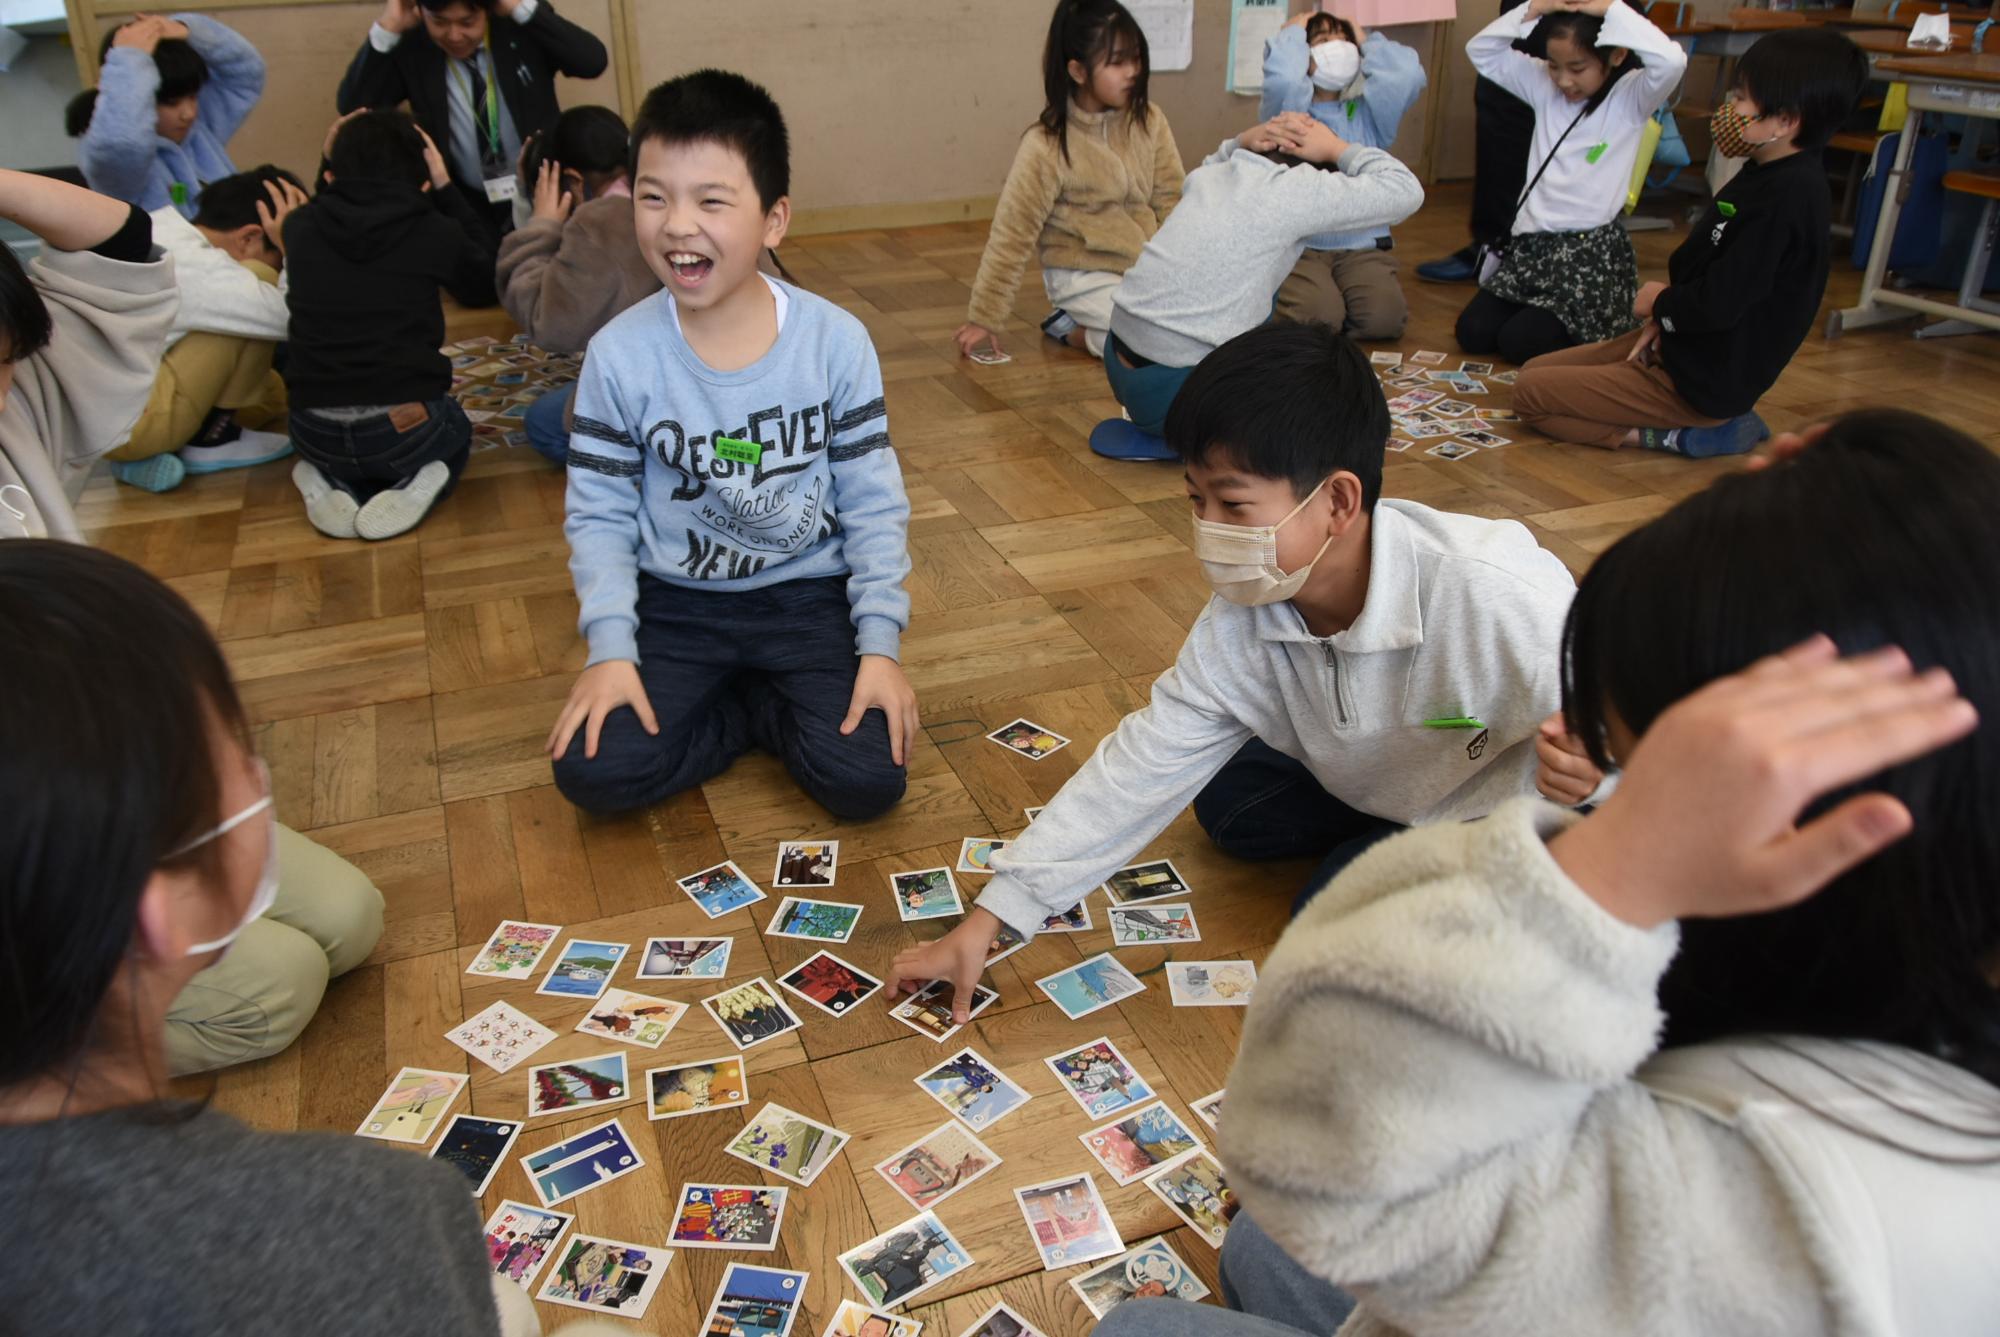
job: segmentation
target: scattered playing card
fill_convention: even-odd
[[[1228,1185],[1222,1166],[1206,1152],[1200,1152],[1154,1174],[1145,1180],[1148,1188],[1158,1196],[1179,1216],[1213,1247],[1220,1249],[1230,1222],[1241,1205]]]
[[[1483,361],[1470,361],[1462,360],[1458,369],[1462,372],[1473,375],[1487,375],[1494,372],[1494,364]]]
[[[536,1299],[633,1320],[642,1317],[661,1283],[673,1258],[672,1250],[579,1234],[570,1237]]]
[[[876,1165],[875,1170],[917,1210],[928,1210],[1001,1164],[1001,1158],[958,1122],[948,1121]]]
[[[962,839],[961,851],[956,867],[958,872],[989,874],[995,871],[991,865],[992,856],[1007,846],[1011,841],[989,837],[974,837]]]
[[[571,1214],[540,1209],[509,1200],[499,1204],[482,1229],[495,1276],[504,1276],[530,1294],[533,1280],[557,1241],[575,1219]]]
[[[1101,953],[1076,965],[1036,981],[1037,985],[1072,1021],[1142,992],[1145,986],[1128,970],[1107,953]]]
[[[1485,425],[1483,420],[1477,417],[1447,419],[1440,424],[1445,434],[1451,435],[1484,430]]]
[[[739,1049],[748,1049],[802,1027],[803,1023],[785,1003],[766,979],[759,978],[701,1000],[702,1005],[723,1029]]]
[[[769,1252],[775,1250],[789,1190],[781,1188],[690,1183],[684,1186],[670,1229],[669,1243],[677,1247]]]
[[[1520,421],[1519,415],[1510,410],[1503,410],[1495,408],[1481,408],[1476,411],[1480,419],[1488,423],[1504,423]]]
[[[1090,1119],[1098,1120],[1151,1099],[1155,1093],[1107,1037],[1102,1038],[1043,1060]]]
[[[1192,1102],[1190,1107],[1194,1113],[1212,1128],[1219,1130],[1219,1122],[1226,1093],[1226,1088]]]
[[[1170,860],[1159,860],[1128,866],[1112,874],[1104,884],[1112,902],[1127,903],[1190,895],[1191,889]]]
[[[757,1337],[788,1337],[802,1302],[809,1273],[733,1263],[728,1266],[701,1327],[697,1331],[706,1334],[753,1334]]]
[[[843,1300],[820,1337],[917,1337],[922,1327],[921,1323],[879,1310],[871,1309],[852,1300]],[[983,360],[975,353],[974,360]]]
[[[1475,415],[1477,411],[1476,406],[1463,401],[1452,399],[1444,399],[1431,406],[1431,411],[1444,418],[1457,418]]]
[[[358,1136],[421,1145],[428,1143],[443,1116],[470,1080],[463,1074],[405,1067],[398,1072],[357,1130]]]
[[[1408,357],[1410,362],[1423,365],[1434,366],[1442,365],[1446,360],[1446,355],[1440,352],[1424,350],[1412,354]]]
[[[1070,1281],[1070,1285],[1094,1317],[1101,1319],[1117,1306],[1142,1294],[1194,1302],[1207,1297],[1211,1292],[1161,1238],[1157,1238]]]
[[[1377,350],[1370,353],[1369,358],[1371,365],[1392,367],[1399,366],[1403,360],[1403,355],[1398,352]]]
[[[524,1125],[521,1121],[490,1118],[463,1113],[453,1116],[429,1157],[452,1165],[463,1173],[471,1185],[473,1197],[483,1196],[500,1162],[513,1145]]]
[[[1107,922],[1112,931],[1114,946],[1135,946],[1199,941],[1200,936],[1194,913],[1188,904],[1149,903],[1134,905],[1114,905],[1107,909]]]
[[[1010,926],[1003,922],[994,938],[995,946],[986,959],[985,966],[989,968],[999,961],[1021,950],[1027,945],[1027,941]]]
[[[642,1168],[646,1164],[619,1121],[614,1118],[519,1159],[543,1207],[554,1207],[585,1192]]]
[[[1483,448],[1496,448],[1511,444],[1511,439],[1483,430],[1462,431],[1458,435],[1461,440]]]
[[[859,904],[813,900],[787,896],[781,902],[766,931],[766,935],[845,943],[852,934],[864,907]]]
[[[1071,740],[1023,717],[986,735],[987,739],[1031,760],[1038,761],[1068,745]]]
[[[1003,1302],[994,1306],[974,1320],[973,1324],[962,1332],[957,1337],[1045,1337],[1041,1333]]]
[[[618,964],[629,950],[626,944],[574,939],[566,944],[537,989],[536,993],[568,997],[595,999],[601,996],[609,986]]]
[[[1415,442],[1392,436],[1385,444],[1385,449],[1390,452],[1400,453],[1409,449]]]
[[[898,1306],[971,1266],[974,1260],[932,1212],[923,1212],[840,1255],[839,1264],[869,1303],[882,1307]]]
[[[635,978],[641,981],[693,978],[720,978],[726,975],[733,939],[690,939],[648,938]]]
[[[948,1111],[975,1129],[987,1128],[1028,1101],[1029,1094],[1000,1071],[997,1066],[970,1048],[965,1048],[934,1068],[916,1077],[914,1082]]]
[[[688,1009],[686,1005],[622,989],[612,989],[588,1009],[574,1030],[656,1050]]]
[[[890,875],[899,917],[907,922],[964,914],[964,905],[949,868],[938,867]]]
[[[556,1038],[556,1032],[504,1002],[495,1002],[447,1033],[445,1038],[498,1072],[505,1072]]]
[[[626,1057],[624,1053],[608,1053],[578,1059],[533,1066],[528,1069],[528,1116],[532,1118],[556,1113],[617,1103],[626,1099],[629,1091]]]
[[[945,1040],[962,1028],[952,1020],[953,988],[949,982],[938,980],[926,985],[916,993],[895,1004],[889,1012],[892,1017],[938,1043]],[[996,992],[984,986],[975,985],[968,1011],[970,1018],[975,1018],[998,997]]]
[[[1426,378],[1434,385],[1445,385],[1457,388],[1463,388],[1477,383],[1474,378],[1462,372],[1447,370],[1434,370],[1426,374]]]
[[[976,363],[990,366],[1011,363],[1012,359],[1010,355],[996,349],[977,349],[968,354],[969,359]]]
[[[724,1152],[802,1186],[809,1186],[851,1138],[849,1134],[773,1103],[767,1103],[724,1148]]]
[[[727,861],[679,880],[678,884],[709,918],[715,918],[766,898],[766,894],[751,881],[733,861]]]
[[[1170,961],[1165,965],[1173,1006],[1249,1006],[1256,981],[1255,965],[1247,960],[1227,961],[1195,962]]]
[[[1049,916],[1042,925],[1040,932],[1079,932],[1091,930],[1094,925],[1086,902],[1080,902],[1061,914]]]
[[[1518,376],[1518,371],[1511,369],[1492,373],[1488,378],[1497,383],[1512,385],[1516,383]]]
[[[1477,453],[1477,448],[1457,441],[1445,441],[1426,450],[1427,455],[1439,457],[1448,460],[1457,460]]]
[[[1046,805],[1037,805],[1024,807],[1024,813],[1030,823],[1043,811]]]
[[[502,920],[464,973],[502,980],[522,980],[532,978],[541,957],[561,933],[561,926]]]
[[[820,1010],[835,1016],[845,1015],[857,1004],[880,989],[883,983],[830,953],[822,950],[779,978],[780,985]]]
[[[1053,1270],[1121,1253],[1125,1247],[1090,1175],[1083,1174],[1015,1189],[1015,1195],[1045,1270]]]
[[[649,1120],[662,1120],[746,1105],[748,1097],[744,1061],[739,1054],[648,1070],[646,1075]]]
[[[1128,1185],[1160,1169],[1183,1160],[1201,1149],[1201,1142],[1176,1114],[1163,1103],[1155,1102],[1102,1127],[1078,1135],[1087,1150],[1121,1186]]]
[[[838,842],[790,841],[779,845],[773,880],[774,887],[792,889],[818,889],[833,886],[836,880],[838,857]]]

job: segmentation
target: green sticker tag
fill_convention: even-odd
[[[761,459],[762,446],[753,442],[721,435],[717,435],[713,439],[715,454],[720,458],[738,463],[754,465]]]
[[[1608,142],[1599,142],[1589,148],[1586,154],[1586,159],[1589,164],[1595,165],[1608,149]]]
[[[186,183],[174,182],[169,185],[169,194],[171,202],[178,208],[185,207],[188,201],[188,193]]]
[[[1737,207],[1728,201],[1717,201],[1718,212],[1725,218],[1734,218],[1737,214]]]
[[[1354,100],[1349,100],[1346,104],[1346,112],[1347,118],[1351,121],[1357,116],[1357,102]]]

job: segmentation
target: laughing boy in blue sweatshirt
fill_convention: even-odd
[[[918,728],[915,698],[897,660],[908,617],[908,502],[888,433],[879,364],[865,327],[831,302],[759,273],[758,258],[781,241],[789,221],[787,134],[779,108],[764,89],[736,74],[704,69],[657,86],[634,124],[632,179],[639,246],[665,288],[615,318],[590,342],[574,405],[565,527],[589,657],[549,738],[556,785],[576,805],[598,813],[643,807],[716,776],[753,745],[779,756],[804,790],[840,819],[866,819],[889,809],[905,792],[905,760]]]

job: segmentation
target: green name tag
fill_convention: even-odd
[[[174,182],[169,185],[169,194],[171,202],[177,207],[185,207],[188,201],[188,191],[185,183]]]
[[[753,442],[731,437],[718,435],[713,440],[716,456],[733,462],[753,465],[759,462],[763,447]]]
[[[1735,205],[1726,201],[1717,201],[1718,212],[1725,218],[1734,218],[1738,212]]]
[[[1594,165],[1599,161],[1608,149],[1608,142],[1600,142],[1590,147],[1586,154],[1586,159],[1589,164]]]
[[[1357,104],[1355,100],[1349,100],[1346,105],[1346,113],[1347,117],[1350,121],[1356,118],[1357,112]]]

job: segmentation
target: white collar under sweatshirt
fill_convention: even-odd
[[[1306,765],[1331,795],[1358,810],[1404,824],[1472,819],[1513,797],[1534,792],[1536,729],[1559,705],[1559,640],[1575,586],[1569,571],[1519,524],[1443,512],[1413,502],[1384,499],[1372,513],[1370,584],[1361,614],[1349,628],[1324,639],[1311,636],[1291,602],[1248,609],[1214,598],[1189,634],[1175,665],[1155,682],[1150,705],[1129,716],[995,862],[997,874],[977,902],[1027,937],[1130,862],[1253,735]],[[1426,721],[1473,718],[1483,727],[1427,728]]]
[[[166,341],[169,348],[188,333],[205,332],[279,343],[287,338],[288,320],[287,287],[266,282],[212,242],[171,204],[150,212],[155,242],[173,258],[180,291],[179,307]]]

